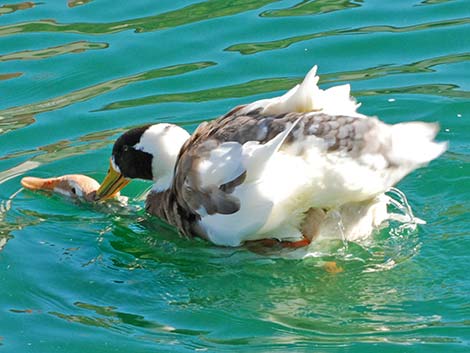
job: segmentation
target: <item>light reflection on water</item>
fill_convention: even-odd
[[[386,351],[468,351],[468,255],[469,135],[468,122],[469,23],[465,1],[424,0],[377,3],[366,1],[190,1],[174,4],[168,1],[116,4],[110,1],[56,1],[22,2],[0,5],[0,234],[0,278],[7,291],[0,301],[0,345],[9,352],[112,351],[195,351],[232,352],[339,351],[346,349],[351,352]],[[125,193],[130,196],[129,206],[113,205],[102,208],[20,189],[19,179],[26,174],[45,176],[84,172],[100,180],[105,174],[112,140],[128,128],[155,121],[175,121],[191,131],[201,121],[214,118],[236,105],[276,94],[295,85],[313,64],[319,64],[322,86],[350,82],[364,112],[390,122],[418,119],[441,122],[440,140],[450,140],[450,151],[426,168],[414,173],[399,184],[416,215],[428,223],[392,220],[368,241],[345,243],[339,240],[320,245],[306,259],[292,251],[255,253],[245,248],[218,248],[199,240],[178,238],[172,228],[144,213],[142,206],[147,183],[133,182]],[[394,211],[398,212],[405,202],[398,197]]]

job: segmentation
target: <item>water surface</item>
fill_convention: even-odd
[[[1,2],[0,6],[0,261],[0,349],[6,352],[197,352],[466,352],[470,350],[469,262],[470,206],[470,14],[467,0],[336,1],[206,0],[116,2],[109,0]],[[412,230],[393,223],[379,231],[368,244],[333,243],[304,261],[280,254],[260,255],[244,249],[217,248],[202,241],[181,239],[170,227],[144,214],[141,195],[150,185],[136,181],[123,192],[131,198],[130,208],[102,207],[72,203],[60,197],[21,190],[20,177],[83,173],[101,180],[106,172],[111,146],[117,136],[130,127],[152,122],[173,122],[191,131],[202,121],[215,118],[236,105],[276,95],[296,84],[314,64],[318,64],[322,87],[351,82],[353,93],[362,104],[361,111],[390,123],[414,120],[438,121],[442,127],[438,139],[450,141],[449,151],[425,168],[415,172],[400,183],[416,215],[428,222]]]

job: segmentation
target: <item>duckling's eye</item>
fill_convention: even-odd
[[[123,147],[123,151],[126,152],[129,150],[129,146],[128,145],[124,145]]]
[[[76,191],[75,187],[72,187],[71,192],[75,195],[76,195]]]

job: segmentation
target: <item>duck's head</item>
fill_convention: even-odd
[[[154,125],[147,125],[129,130],[119,137],[114,144],[110,161],[110,166],[107,175],[101,185],[96,194],[96,200],[102,200],[107,199],[112,197],[130,182],[131,179],[141,179],[154,181],[155,185],[154,187],[160,190],[164,190],[169,188],[171,184],[175,165],[179,152],[184,143],[189,137],[189,133],[182,128],[175,125],[162,123]]]

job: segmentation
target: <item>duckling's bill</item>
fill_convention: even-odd
[[[119,171],[115,169],[115,168],[111,159],[109,169],[107,174],[101,185],[97,191],[95,197],[96,201],[104,200],[115,197],[119,192],[122,189],[131,181],[122,175]]]

